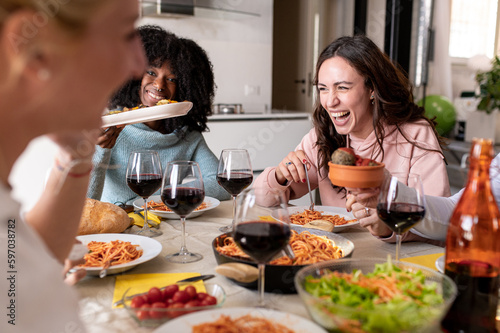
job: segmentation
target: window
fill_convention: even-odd
[[[497,23],[498,0],[452,0],[451,5],[451,16],[450,33],[449,56],[457,58],[469,58],[475,55],[483,54],[492,59],[495,54],[495,46]]]

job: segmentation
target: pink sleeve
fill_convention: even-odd
[[[419,148],[414,147],[413,157],[411,162],[410,171],[412,173],[420,174],[423,184],[425,194],[434,196],[447,197],[451,195],[448,176],[444,159],[442,155],[436,152],[432,152]],[[442,150],[432,130],[429,126],[419,126],[414,139],[421,145],[430,149],[436,149],[440,151]]]

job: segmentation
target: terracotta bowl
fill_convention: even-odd
[[[385,165],[382,163],[376,166],[351,166],[335,164],[329,161],[329,178],[333,185],[342,187],[359,188],[377,187],[381,185],[384,179],[384,169]]]

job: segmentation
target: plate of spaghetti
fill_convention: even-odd
[[[291,223],[297,225],[303,225],[315,220],[326,220],[333,223],[335,226],[332,232],[337,232],[354,225],[359,224],[359,221],[350,213],[344,208],[325,206],[316,206],[314,211],[309,210],[307,206],[293,206],[288,208]],[[280,220],[277,216],[270,215],[277,220]]]
[[[232,308],[222,308],[189,314],[170,321],[156,329],[154,333],[181,332],[204,333],[233,332],[258,333],[326,333],[326,331],[317,324],[302,317],[289,313],[263,308],[239,307]]]
[[[148,211],[158,216],[169,219],[181,219],[178,215],[169,209],[162,201],[160,195],[152,195],[148,200]],[[206,211],[216,208],[221,203],[218,199],[206,196],[205,195],[204,202],[191,213],[186,218],[193,218],[201,215]],[[132,202],[136,209],[144,209],[144,201],[142,198],[138,198]]]
[[[148,261],[159,255],[162,249],[162,245],[158,241],[151,238],[138,235],[128,234],[94,234],[77,236],[76,238],[88,247],[89,251],[84,257],[86,263],[79,266],[86,269],[88,275],[98,275],[103,268],[103,266],[109,262],[109,267],[107,270],[107,275],[120,273],[130,269],[140,264]]]
[[[294,260],[284,256],[272,260],[265,268],[265,289],[267,292],[296,293],[293,277],[304,266],[323,261],[332,260],[349,257],[351,256],[354,249],[354,244],[349,240],[339,235],[326,231],[301,227],[302,226],[291,225],[292,233],[290,240],[290,245],[295,255]],[[226,233],[216,237],[212,243],[212,248],[218,264],[230,262],[238,262],[257,266],[245,253],[238,248],[230,234]],[[242,286],[252,289],[257,289],[257,281],[250,283],[245,283],[233,280],[234,282]]]

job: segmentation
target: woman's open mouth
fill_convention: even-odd
[[[337,120],[341,120],[347,118],[350,114],[351,113],[347,111],[345,112],[330,112],[331,116]]]
[[[167,98],[164,96],[158,95],[153,92],[149,90],[147,90],[147,93],[150,98],[154,100],[156,100],[157,103],[158,101]]]

